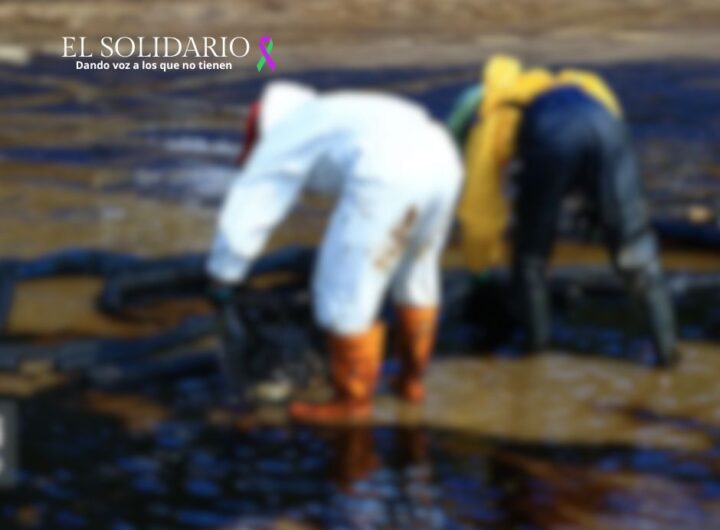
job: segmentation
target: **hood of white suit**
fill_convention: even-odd
[[[263,91],[261,99],[261,108],[259,120],[260,136],[262,137],[295,111],[317,97],[316,91],[311,88],[299,83],[284,81],[276,81],[268,84]]]

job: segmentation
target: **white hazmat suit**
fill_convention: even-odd
[[[396,304],[430,306],[439,304],[440,258],[451,223],[462,180],[462,166],[457,149],[445,129],[416,104],[394,96],[359,91],[337,92],[321,95],[301,85],[285,82],[269,83],[260,98],[259,141],[231,188],[220,213],[216,236],[207,265],[211,277],[225,283],[242,282],[253,260],[262,250],[273,228],[282,221],[305,190],[338,197],[321,245],[313,277],[313,305],[317,323],[328,332],[346,334],[361,332],[371,327],[388,288]]]

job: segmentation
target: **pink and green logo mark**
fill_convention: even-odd
[[[257,63],[257,70],[259,73],[263,69],[266,64],[274,72],[276,68],[275,62],[271,56],[271,53],[273,49],[273,41],[271,37],[267,35],[264,36],[259,39],[259,46],[260,52],[262,56]]]

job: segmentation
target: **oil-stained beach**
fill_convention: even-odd
[[[159,2],[7,2],[0,7],[0,19],[8,29],[0,41],[0,260],[3,264],[0,291],[13,284],[0,355],[0,396],[16,401],[21,418],[20,469],[15,488],[0,490],[0,526],[4,529],[283,529],[328,528],[710,529],[720,525],[720,313],[720,228],[720,64],[713,55],[720,15],[713,2],[632,2],[621,9],[617,3],[518,2],[493,8],[489,2],[432,3],[425,12],[407,2],[371,2],[341,10],[325,2],[311,2],[302,9],[289,2],[251,2],[238,14],[230,3],[179,2],[172,21]],[[219,369],[210,305],[196,296],[152,304],[130,317],[104,314],[95,306],[113,267],[130,266],[134,259],[197,255],[207,250],[220,198],[234,175],[245,109],[267,78],[242,60],[227,72],[79,71],[58,56],[56,34],[136,33],[145,28],[156,34],[272,34],[277,46],[278,73],[326,89],[348,87],[393,90],[421,102],[442,118],[459,88],[475,80],[484,54],[499,49],[519,52],[528,60],[592,65],[617,89],[633,132],[681,312],[682,362],[669,370],[654,370],[632,354],[634,337],[624,313],[633,307],[616,294],[578,296],[560,279],[559,323],[569,346],[526,358],[505,347],[469,349],[467,327],[450,325],[428,375],[428,401],[422,406],[402,405],[383,387],[372,423],[316,428],[288,424],[282,406],[266,406],[251,414],[234,408]],[[327,201],[309,197],[274,236],[270,251],[295,243],[314,244],[322,232]],[[570,271],[607,264],[601,247],[568,230],[553,260]],[[81,249],[82,266],[90,269],[87,251],[107,252],[92,265],[104,274],[54,275],[48,263],[67,249]],[[460,264],[456,241],[445,255],[448,272]],[[689,289],[702,278],[708,287]]]

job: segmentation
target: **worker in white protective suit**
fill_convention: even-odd
[[[416,104],[394,96],[368,92],[346,91],[319,95],[312,90],[292,82],[275,82],[267,85],[250,116],[241,172],[231,188],[220,213],[216,237],[206,267],[215,281],[235,286],[242,281],[276,225],[282,221],[305,190],[338,196],[319,250],[312,282],[313,305],[316,322],[327,335],[334,396],[329,402],[315,403],[293,402],[289,414],[299,421],[324,421],[368,417],[372,409],[372,397],[380,372],[385,335],[383,325],[377,321],[380,306],[388,289],[397,310],[398,347],[403,366],[395,386],[400,395],[415,402],[423,398],[422,378],[434,344],[440,294],[440,258],[451,224],[462,180],[462,165],[456,148],[445,129]]]

